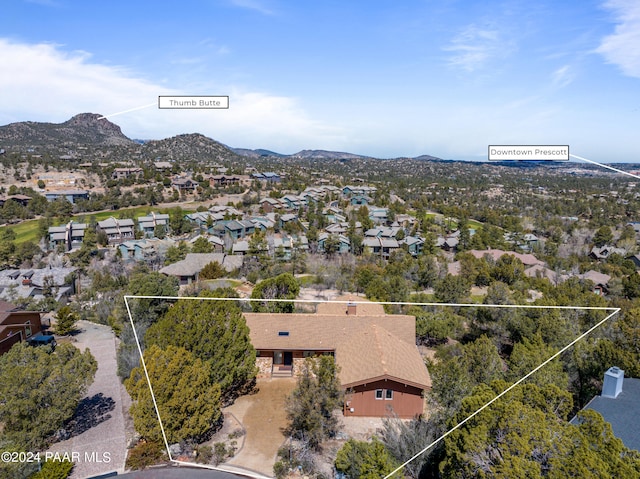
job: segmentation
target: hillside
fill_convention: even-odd
[[[222,144],[201,134],[194,133],[192,134],[184,134],[165,139],[148,141],[141,145],[137,151],[141,159],[146,160],[153,160],[157,159],[166,160],[192,160],[227,161],[239,159],[241,156]]]
[[[104,146],[134,146],[134,142],[123,134],[119,126],[105,119],[98,119],[102,115],[91,113],[83,113],[75,116],[63,123],[21,122],[13,123],[0,127],[0,146],[9,149],[20,149],[38,147],[58,147],[63,146],[71,148],[81,145]]]

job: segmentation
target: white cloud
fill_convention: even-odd
[[[344,136],[338,128],[328,126],[310,118],[301,107],[296,99],[222,85],[200,84],[199,91],[184,91],[179,88],[170,88],[142,78],[131,71],[121,67],[103,65],[93,62],[89,53],[77,51],[67,53],[60,45],[46,44],[26,44],[0,39],[0,53],[5,74],[0,75],[0,89],[3,107],[0,111],[0,124],[21,121],[63,122],[78,113],[89,112],[109,115],[156,102],[159,95],[195,95],[210,94],[230,96],[230,108],[226,110],[161,110],[151,107],[116,116],[111,120],[120,125],[126,135],[133,138],[152,139],[168,137],[178,134],[198,132],[232,146],[282,148],[313,143],[334,144]]]
[[[492,59],[506,56],[512,50],[513,46],[500,37],[498,29],[480,28],[472,24],[455,36],[447,47],[443,47],[445,51],[454,52],[449,60],[449,64],[453,66],[458,67],[468,72],[473,72],[483,67]]]
[[[570,65],[564,65],[553,72],[552,77],[552,81],[553,85],[557,87],[562,88],[568,85],[574,81],[575,75],[573,69]]]
[[[617,24],[613,34],[604,37],[596,51],[602,55],[608,63],[617,65],[625,75],[640,78],[640,3],[636,0],[610,0],[605,3],[604,7],[613,11]]]
[[[231,0],[231,4],[239,7],[257,11],[265,15],[273,15],[274,11],[266,6],[265,2],[260,0]]]

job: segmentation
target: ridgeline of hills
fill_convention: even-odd
[[[45,147],[54,144],[61,144],[70,146],[77,145],[112,146],[132,146],[136,143],[124,135],[119,127],[105,119],[99,119],[101,115],[90,113],[82,113],[61,124],[34,122],[19,122],[0,127],[0,145],[6,149]]]
[[[289,155],[279,153],[264,149],[250,149],[229,147],[201,134],[183,134],[160,140],[143,141],[130,139],[123,134],[120,127],[97,114],[91,113],[81,113],[63,123],[21,122],[0,126],[0,148],[9,152],[46,154],[80,158],[84,156],[78,149],[99,151],[102,158],[108,159],[115,154],[120,155],[127,153],[131,159],[152,160],[175,160],[201,158],[222,161],[234,160],[240,157],[251,158],[283,158],[348,160],[357,159],[371,159],[371,157],[344,152],[338,152],[322,150],[305,150]],[[439,160],[429,155],[422,155],[414,159],[423,160]]]

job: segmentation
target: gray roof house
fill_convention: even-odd
[[[119,244],[125,241],[131,240],[135,238],[134,231],[134,221],[131,219],[118,219],[111,217],[98,223],[98,230],[104,232],[107,236],[110,244]]]
[[[243,255],[228,255],[224,253],[190,253],[186,255],[185,259],[164,267],[159,272],[168,276],[173,276],[178,278],[181,285],[190,284],[198,280],[198,276],[201,270],[208,264],[212,262],[217,262],[223,266],[226,271],[230,272],[241,267],[243,263]]]
[[[611,424],[614,435],[623,441],[627,448],[640,451],[640,379],[632,378],[624,378],[624,371],[616,367],[612,367],[605,373],[603,386],[601,395],[593,398],[584,408],[596,411],[602,415],[605,420]],[[579,424],[579,417],[574,417],[570,422],[574,424]]]
[[[74,267],[48,267],[50,268],[28,269],[8,269],[0,271],[0,299],[15,301],[19,298],[23,299],[32,298],[37,300],[43,299],[45,294],[51,294],[52,297],[58,301],[75,293],[75,286],[73,281],[68,281],[69,275],[78,269]],[[47,293],[47,289],[51,290]]]
[[[81,247],[85,232],[88,225],[84,223],[78,223],[71,221],[64,226],[53,226],[48,228],[49,249],[54,249],[61,244],[66,252],[70,250]]]
[[[165,233],[168,233],[169,229],[169,214],[161,214],[153,212],[152,211],[150,215],[138,217],[138,229],[144,233],[145,237],[150,238],[155,238],[155,228],[158,226],[163,226],[165,229]]]

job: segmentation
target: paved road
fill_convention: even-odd
[[[49,451],[69,454],[76,453],[72,458],[76,464],[71,479],[81,479],[114,471],[123,472],[127,448],[123,407],[122,387],[116,373],[117,369],[115,336],[109,327],[79,320],[78,327],[81,332],[74,337],[74,344],[82,351],[88,347],[98,363],[95,379],[82,403],[86,406],[87,413],[82,416],[89,419],[77,425],[76,435],[67,440],[54,444]]]
[[[117,478],[136,479],[239,479],[239,476],[224,472],[207,469],[199,469],[183,467],[165,467],[163,468],[154,468],[142,471],[137,471],[117,476]]]

